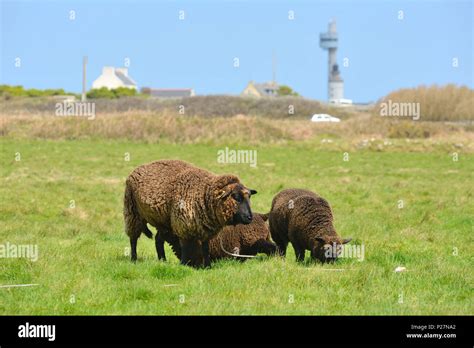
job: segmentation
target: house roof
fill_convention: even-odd
[[[115,70],[115,75],[126,85],[132,86],[136,86],[136,82],[132,80],[132,79],[121,72],[117,70]]]

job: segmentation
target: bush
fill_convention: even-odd
[[[135,96],[137,93],[136,89],[133,89],[124,87],[120,87],[118,88],[113,90],[114,93],[117,98],[126,97]]]
[[[9,100],[13,97],[36,97],[34,98],[40,97],[62,95],[72,95],[72,93],[68,93],[63,90],[65,89],[48,89],[44,90],[34,89],[25,89],[21,86],[0,85],[0,94],[5,100]]]
[[[22,86],[14,86],[4,85],[0,85],[0,94],[1,96],[5,96],[7,95],[11,97],[17,97],[26,96],[26,92],[23,88]]]
[[[63,90],[65,89],[47,89],[43,91],[44,95],[49,96],[65,95],[69,94],[70,95],[72,93],[67,93]]]
[[[277,91],[278,96],[298,96],[300,95],[296,92],[290,87],[285,85],[280,85]]]
[[[93,89],[88,92],[87,93],[87,98],[90,99],[115,99],[116,97],[115,93],[111,90],[105,87],[103,87],[99,89]]]
[[[93,89],[87,93],[87,98],[92,99],[118,99],[116,98],[135,96],[138,92],[134,89],[127,88],[125,87],[121,87],[114,89],[109,89],[105,87],[103,87],[99,89]]]
[[[474,120],[474,90],[464,86],[457,86],[453,84],[449,84],[444,86],[433,85],[428,87],[424,86],[408,89],[400,89],[389,94],[377,103],[373,113],[378,113],[380,110],[381,103],[390,100],[394,103],[420,103],[421,120],[426,121],[461,121]]]
[[[420,138],[428,138],[432,135],[430,131],[427,127],[427,125],[420,125],[413,122],[407,121],[401,121],[392,124],[389,128],[388,135],[389,138],[407,138],[411,139]]]
[[[27,96],[30,97],[39,97],[43,95],[42,91],[37,89],[30,89],[26,91]]]

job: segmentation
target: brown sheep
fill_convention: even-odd
[[[297,261],[303,261],[305,256],[305,251],[310,250],[312,259],[316,259],[322,262],[334,261],[340,253],[341,248],[340,245],[348,243],[352,239],[341,239],[338,235],[333,225],[333,216],[329,204],[325,199],[310,191],[301,189],[287,189],[278,193],[273,199],[271,211],[269,214],[269,225],[272,238],[278,246],[280,255],[285,256],[288,243],[291,242],[295,252]],[[328,250],[333,250],[334,246],[337,251],[336,253],[327,253]]]
[[[245,187],[235,175],[217,175],[196,167],[186,162],[177,160],[162,160],[139,166],[127,177],[124,200],[124,210],[125,230],[130,239],[132,262],[137,259],[136,247],[139,236],[143,233],[152,239],[152,233],[147,227],[147,223],[155,227],[158,231],[155,240],[158,254],[161,255],[163,245],[161,241],[174,234],[179,240],[181,259],[181,263],[199,267],[203,262],[206,267],[210,266],[209,249],[209,239],[216,235],[220,229],[227,225],[240,223],[247,224],[252,221],[252,214],[250,206],[250,196],[256,192]],[[202,259],[195,256],[200,254],[204,255]]]
[[[268,255],[275,254],[277,250],[276,246],[270,239],[270,232],[265,222],[268,218],[267,214],[254,213],[252,222],[246,225],[240,224],[233,226],[226,226],[215,236],[209,241],[209,251],[211,260],[216,260],[224,258],[240,258],[244,260],[254,256],[258,253],[264,253]],[[168,242],[171,246],[173,251],[178,258],[182,257],[178,237],[168,233],[165,238],[160,240],[161,245],[157,250],[159,259],[166,259],[164,249],[164,241]],[[200,258],[202,255],[197,254],[196,257]]]

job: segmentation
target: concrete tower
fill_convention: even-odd
[[[344,83],[340,75],[340,74],[336,59],[336,55],[338,43],[338,40],[336,27],[336,23],[334,20],[330,20],[328,27],[328,32],[320,34],[320,48],[328,50],[328,101],[335,100],[337,101],[344,98]]]

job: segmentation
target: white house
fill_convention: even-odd
[[[117,68],[108,66],[104,66],[102,70],[102,74],[93,82],[92,87],[94,89],[99,89],[103,87],[110,89],[115,89],[121,87],[137,89],[137,85],[135,81],[128,75],[128,68]]]

